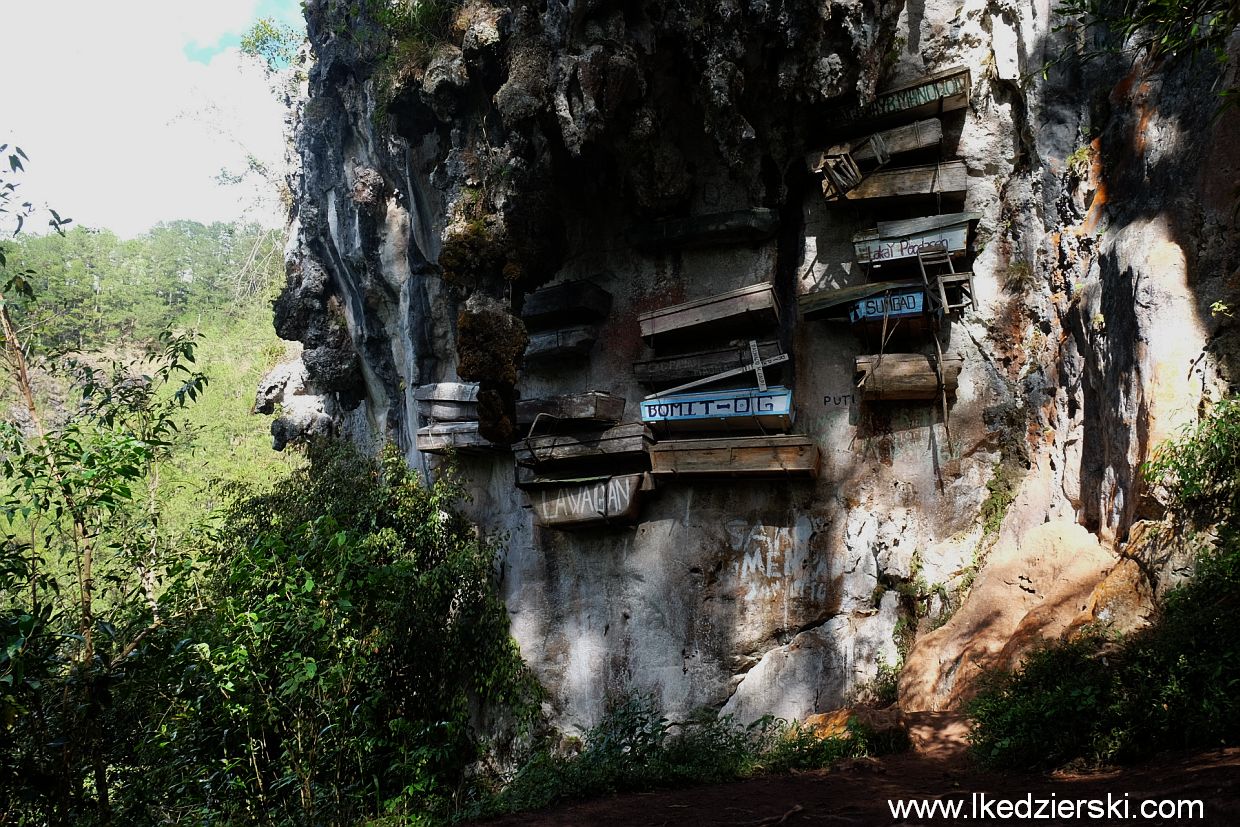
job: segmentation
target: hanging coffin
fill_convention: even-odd
[[[642,338],[650,340],[688,333],[752,332],[771,328],[779,322],[780,310],[773,286],[764,282],[708,297],[641,314],[638,317]]]
[[[939,370],[933,357],[920,354],[887,353],[889,354],[857,356],[855,361],[856,383],[861,390],[863,399],[874,401],[899,400],[938,400],[945,389],[948,397],[955,395],[963,363],[960,358],[944,357]]]
[[[763,478],[816,478],[819,470],[819,449],[809,438],[799,435],[765,436],[662,441],[651,448],[652,473],[657,477],[718,478],[748,477]]]
[[[478,417],[477,397],[478,387],[477,383],[444,382],[416,387],[413,393],[420,419],[442,422],[455,422],[476,421]]]
[[[580,358],[588,355],[597,338],[597,328],[593,326],[578,326],[531,334],[524,356],[525,363],[534,363],[553,359]]]
[[[805,319],[849,320],[854,307],[863,300],[892,291],[914,288],[920,289],[922,282],[907,280],[902,281],[876,282],[813,292],[799,297],[798,304]]]
[[[752,355],[751,350],[746,342],[731,347],[658,358],[635,362],[633,366],[637,381],[649,386],[670,385],[682,382],[706,378],[749,362]],[[765,341],[758,344],[760,358],[767,359],[778,355],[780,351],[778,341]],[[778,365],[768,369],[768,379],[779,370]]]
[[[536,468],[540,470],[565,467],[614,466],[618,464],[645,464],[647,451],[652,440],[649,429],[643,423],[628,423],[604,430],[531,436],[514,444],[513,451],[518,464]]]
[[[963,196],[967,190],[968,174],[966,164],[960,160],[943,163],[908,167],[882,169],[871,174],[842,194],[843,201],[901,198],[916,196]]]
[[[478,453],[507,450],[507,446],[493,443],[479,435],[478,422],[442,422],[423,427],[418,430],[416,436],[416,449],[424,453],[440,454],[454,451],[465,453]]]
[[[881,92],[869,104],[833,111],[830,116],[831,126],[838,129],[865,122],[879,122],[897,120],[911,120],[963,109],[968,105],[971,80],[970,71],[964,67],[954,67]]]
[[[966,212],[879,223],[875,229],[854,235],[853,240],[855,258],[859,263],[876,265],[901,259],[915,258],[921,253],[944,251],[953,256],[965,253],[968,247],[970,223],[981,217],[978,213]]]
[[[868,297],[854,303],[850,311],[850,321],[855,324],[867,322],[881,322],[885,319],[909,318],[922,316],[925,312],[925,290],[920,285],[889,290],[881,294]]]
[[[639,514],[640,500],[643,492],[653,489],[653,478],[647,473],[544,481],[547,485],[527,486],[527,496],[538,525],[558,529],[569,529],[635,521]]]
[[[526,297],[520,314],[528,330],[542,330],[589,322],[595,322],[604,319],[610,311],[612,298],[609,293],[591,282],[578,280],[565,282],[538,290]]]
[[[737,430],[782,431],[791,427],[794,415],[791,390],[783,387],[772,387],[762,390],[757,388],[723,390],[675,394],[641,401],[641,420],[661,430]]]
[[[560,421],[570,421],[584,423],[616,423],[622,419],[625,406],[625,399],[605,393],[593,392],[519,401],[516,406],[517,422],[522,425],[532,424],[540,417]]]
[[[636,246],[646,248],[703,246],[736,243],[755,243],[763,241],[774,235],[779,223],[778,212],[767,207],[700,215],[668,220],[634,228],[631,232],[631,239]]]

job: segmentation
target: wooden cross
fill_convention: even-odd
[[[758,345],[756,340],[749,340],[751,363],[725,371],[669,389],[649,395],[644,399],[654,399],[688,390],[752,371],[756,373],[760,390],[766,391],[767,387],[764,368],[786,362],[790,359],[789,354],[779,354],[765,359],[761,359]]]

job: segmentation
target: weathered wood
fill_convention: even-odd
[[[413,393],[419,417],[425,420],[448,422],[473,421],[478,419],[477,397],[478,383],[445,382],[420,386],[414,389]]]
[[[738,243],[754,243],[766,240],[773,236],[778,226],[778,215],[776,211],[767,208],[752,209],[693,216],[668,220],[640,226],[633,229],[630,235],[631,241],[638,247],[651,248],[677,246],[681,247]]]
[[[943,138],[942,124],[937,117],[904,125],[877,133],[890,156],[932,148],[941,145]],[[860,162],[875,162],[873,143],[868,141],[852,152],[854,159]]]
[[[843,200],[848,201],[935,195],[964,195],[967,189],[968,173],[964,161],[951,161],[945,163],[879,170],[869,175],[859,184],[843,194]]]
[[[741,365],[751,361],[751,352],[746,342],[730,347],[652,359],[635,362],[633,366],[637,381],[648,386],[668,385],[705,378]],[[766,359],[778,355],[780,351],[778,341],[759,342],[759,353],[761,358]],[[767,369],[768,378],[778,371],[777,366]]]
[[[946,297],[946,309],[950,311],[968,309],[974,305],[974,289],[973,272],[965,272],[941,274],[937,278],[939,289],[942,295]]]
[[[819,468],[819,449],[811,439],[801,435],[756,436],[721,439],[662,441],[651,448],[652,473],[657,477],[718,478],[743,477],[784,478],[815,478]]]
[[[870,164],[885,162],[877,153],[884,152],[887,157],[936,147],[942,144],[943,134],[941,122],[936,117],[881,131],[861,139],[843,144],[855,162]],[[827,149],[817,150],[806,155],[807,168],[813,173],[821,172],[830,156],[841,148],[838,144]]]
[[[479,435],[477,422],[442,422],[423,427],[417,431],[415,443],[418,450],[424,453],[442,454],[454,450],[463,453],[474,453],[507,450],[507,446],[493,443]]]
[[[541,289],[526,297],[522,307],[521,316],[528,330],[535,331],[588,322],[595,322],[605,318],[611,310],[612,295],[592,282],[578,280],[565,282]]]
[[[828,126],[834,130],[854,127],[859,124],[869,122],[876,124],[894,120],[910,120],[963,109],[968,105],[971,82],[970,71],[965,67],[953,67],[899,86],[881,91],[871,103],[838,108],[828,114]]]
[[[516,407],[517,423],[523,425],[533,423],[537,417],[542,416],[558,420],[568,420],[598,422],[618,422],[622,419],[625,406],[624,398],[596,391],[585,393],[518,401]]]
[[[876,282],[818,291],[800,296],[797,301],[805,319],[849,320],[851,310],[856,303],[863,299],[882,294],[888,291],[921,286],[921,281],[902,280],[898,281]]]
[[[768,329],[778,323],[780,310],[773,286],[764,282],[724,293],[640,314],[638,318],[642,337],[648,340],[671,334],[679,334],[689,330],[726,329],[748,328],[752,330]]]
[[[968,212],[947,214],[900,221],[879,222],[876,228],[853,235],[854,254],[859,263],[879,264],[905,258],[916,258],[919,253],[942,250],[954,256],[967,251],[970,223],[980,218],[980,214]]]
[[[529,437],[514,444],[513,449],[517,463],[541,469],[565,466],[608,465],[623,461],[643,460],[652,440],[650,430],[643,423],[627,423],[610,429],[536,436]]]
[[[606,524],[631,522],[638,517],[641,493],[654,488],[650,474],[640,473],[587,479],[554,481],[551,485],[529,489],[527,495],[537,524],[547,527],[561,529],[578,528]]]
[[[891,353],[880,355],[862,355],[855,358],[856,382],[865,400],[937,400],[941,395],[939,374],[933,357],[920,354],[898,354]],[[953,396],[958,386],[958,378],[963,365],[962,358],[948,357],[942,361],[942,380],[948,396]]]
[[[784,431],[791,427],[794,415],[791,390],[783,387],[772,387],[765,390],[756,388],[720,390],[680,394],[644,400],[640,404],[642,421],[662,431],[727,430]]]
[[[591,350],[597,338],[597,328],[593,326],[576,326],[532,334],[524,356],[525,361],[531,363],[554,358],[577,358],[587,355]]]
[[[915,317],[923,315],[926,309],[925,289],[920,285],[893,289],[855,302],[850,310],[849,318],[854,324],[868,322],[881,322],[884,318],[891,319]]]

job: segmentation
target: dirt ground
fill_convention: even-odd
[[[1142,765],[1100,772],[1039,774],[997,774],[971,766],[966,750],[964,721],[951,714],[918,715],[910,730],[915,748],[908,753],[877,759],[855,759],[833,769],[680,790],[615,796],[487,822],[488,827],[663,827],[691,827],[695,825],[730,825],[734,827],[800,827],[804,825],[919,825],[1017,823],[1102,825],[1121,824],[1187,824],[1240,825],[1240,748],[1166,755]],[[964,802],[960,818],[941,815],[893,817],[887,800],[915,798]],[[1202,800],[1205,818],[1140,817],[1142,800]],[[979,793],[992,800],[1052,799],[1054,803],[1037,819],[1022,818],[1020,808],[1004,820],[994,806],[988,811],[970,810],[980,804]],[[1109,793],[1113,807],[1100,818],[1090,818],[1085,808],[1079,818],[1053,816],[1050,807],[1063,800],[1102,799],[1105,808]]]

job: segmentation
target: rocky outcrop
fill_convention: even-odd
[[[652,691],[672,717],[706,704],[749,721],[767,713],[798,717],[840,705],[851,690],[900,658],[907,631],[920,629],[900,690],[910,708],[945,708],[968,696],[970,677],[1090,618],[1141,617],[1140,603],[1163,587],[1114,563],[1136,520],[1157,517],[1158,502],[1140,487],[1139,464],[1227,380],[1236,339],[1228,315],[1211,316],[1211,303],[1230,300],[1239,255],[1228,188],[1238,111],[1214,119],[1210,71],[1065,59],[1037,75],[1048,58],[1073,52],[1075,33],[1055,30],[1049,5],[980,0],[899,4],[869,0],[754,2],[464,2],[430,41],[337,0],[309,0],[305,8],[316,61],[298,112],[288,286],[276,305],[277,331],[304,344],[301,366],[263,391],[264,408],[283,400],[277,443],[320,429],[396,442],[425,474],[439,461],[417,451],[415,388],[436,382],[477,381],[480,452],[457,458],[479,523],[505,540],[504,590],[516,639],[549,693],[558,724],[589,726],[610,692]],[[822,460],[816,480],[663,483],[644,497],[638,522],[566,532],[535,525],[504,444],[521,435],[516,400],[596,390],[626,399],[630,420],[643,396],[632,363],[653,356],[638,324],[644,312],[769,280],[784,310],[772,335],[791,357],[781,380],[795,390],[796,430],[812,439]],[[951,402],[866,402],[854,384],[853,357],[888,346],[847,326],[798,318],[797,296],[863,281],[850,237],[880,220],[950,211],[932,200],[917,207],[826,203],[802,158],[830,141],[844,113],[876,92],[955,65],[969,68],[968,108],[944,122],[943,158],[960,158],[968,181],[962,210],[981,214],[973,244],[973,305],[942,331],[943,355],[964,365]],[[572,359],[526,359],[542,331],[520,320],[524,299],[542,284],[587,280],[611,296],[606,318],[573,319]],[[695,244],[666,243],[666,219],[759,213],[776,227]],[[928,339],[910,347],[934,355]]]

